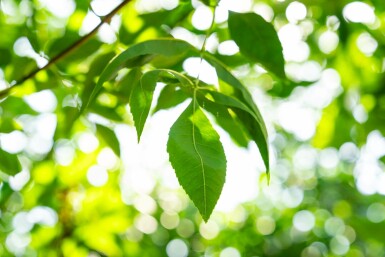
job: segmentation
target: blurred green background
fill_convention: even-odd
[[[12,177],[0,172],[0,256],[68,256],[72,257],[123,256],[215,256],[219,257],[264,256],[320,257],[325,256],[374,257],[385,256],[385,137],[385,5],[383,0],[362,1],[332,0],[293,1],[221,0],[217,8],[213,30],[209,31],[206,49],[229,66],[237,77],[249,88],[267,123],[271,146],[271,178],[268,186],[257,147],[239,148],[221,131],[221,137],[228,159],[228,174],[222,195],[208,223],[204,223],[196,209],[178,184],[165,150],[168,131],[180,111],[180,107],[157,111],[146,126],[141,141],[138,145],[127,101],[122,95],[124,81],[118,76],[115,89],[107,87],[84,115],[76,117],[82,102],[93,87],[98,76],[111,58],[134,43],[148,39],[170,36],[183,39],[200,48],[211,23],[213,10],[199,1],[175,0],[137,0],[129,3],[83,45],[48,69],[43,71],[2,97],[0,104],[0,147],[9,154],[17,154],[23,170]],[[94,28],[121,1],[27,0],[0,0],[0,90],[5,89],[50,59]],[[227,30],[227,10],[242,12],[255,12],[274,24],[283,45],[288,81],[281,81],[240,55]],[[217,83],[211,67],[196,58],[191,58],[181,63],[169,63],[165,60],[158,60],[172,67],[182,67],[188,73],[210,83]],[[7,161],[3,155],[0,163]]]

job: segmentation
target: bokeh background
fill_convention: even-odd
[[[359,1],[306,0],[302,1],[248,0],[221,0],[215,10],[214,28],[208,32],[213,16],[213,9],[198,1],[158,0],[137,0],[129,3],[83,45],[50,68],[43,71],[2,97],[0,104],[0,140],[2,150],[18,156],[23,168],[20,173],[10,177],[0,171],[0,256],[64,256],[79,257],[116,256],[203,256],[208,257],[273,256],[318,257],[325,256],[374,257],[385,256],[385,137],[385,5],[383,0]],[[181,106],[165,110],[156,110],[146,125],[141,141],[138,145],[127,101],[122,95],[121,77],[117,77],[117,91],[105,89],[86,114],[76,117],[83,100],[109,60],[132,44],[153,38],[173,36],[187,41],[199,49],[208,34],[206,49],[229,66],[234,74],[248,87],[261,111],[268,127],[271,147],[271,178],[268,186],[263,164],[256,145],[250,144],[247,149],[236,146],[225,132],[220,131],[228,161],[227,178],[221,197],[209,221],[205,223],[180,186],[168,161],[166,142],[169,129],[182,110]],[[0,89],[5,89],[37,67],[42,67],[57,54],[90,31],[121,1],[29,0],[0,0]],[[288,81],[281,81],[240,55],[227,30],[228,10],[240,12],[256,12],[275,26],[284,50]],[[187,73],[211,84],[219,84],[214,69],[198,58],[189,58],[178,66]]]

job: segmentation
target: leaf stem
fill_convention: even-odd
[[[200,68],[202,65],[203,61],[203,57],[206,50],[206,46],[208,38],[210,35],[213,29],[215,22],[215,15],[216,7],[217,6],[213,7],[213,16],[210,27],[209,28],[206,32],[205,38],[203,42],[202,47],[200,51]],[[199,83],[200,71],[199,71],[198,75],[195,81],[195,86],[198,86]]]
[[[55,56],[45,65],[43,67],[37,68],[28,74],[17,81],[12,81],[11,86],[1,91],[0,92],[0,98],[6,96],[10,91],[12,89],[22,84],[26,81],[34,77],[38,73],[43,70],[45,70],[62,59],[68,55],[87,41],[96,34],[103,24],[108,23],[115,14],[132,0],[125,0],[120,4],[108,14],[104,16],[98,25],[90,32],[82,37],[71,45]]]

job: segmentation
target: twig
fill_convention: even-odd
[[[37,68],[22,78],[18,81],[12,83],[10,87],[0,91],[0,97],[4,96],[8,94],[10,90],[22,84],[26,81],[34,77],[38,73],[43,70],[45,70],[69,54],[88,40],[95,35],[102,25],[109,22],[114,15],[122,8],[127,4],[133,0],[125,0],[120,4],[108,14],[104,16],[100,23],[90,32],[69,46],[57,55],[50,60],[44,67]]]

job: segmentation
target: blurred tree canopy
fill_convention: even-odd
[[[58,0],[0,0],[0,256],[167,256],[171,257],[194,256],[236,257],[241,256],[286,256],[317,257],[326,256],[372,257],[385,256],[385,156],[385,6],[382,0],[360,1],[342,1],[210,0],[199,1],[177,0],[93,1]],[[208,174],[208,193],[201,194],[187,167],[197,165],[181,152],[190,152]],[[179,132],[193,123],[192,130],[194,145],[182,142]],[[270,170],[270,184],[267,185],[266,169]]]

